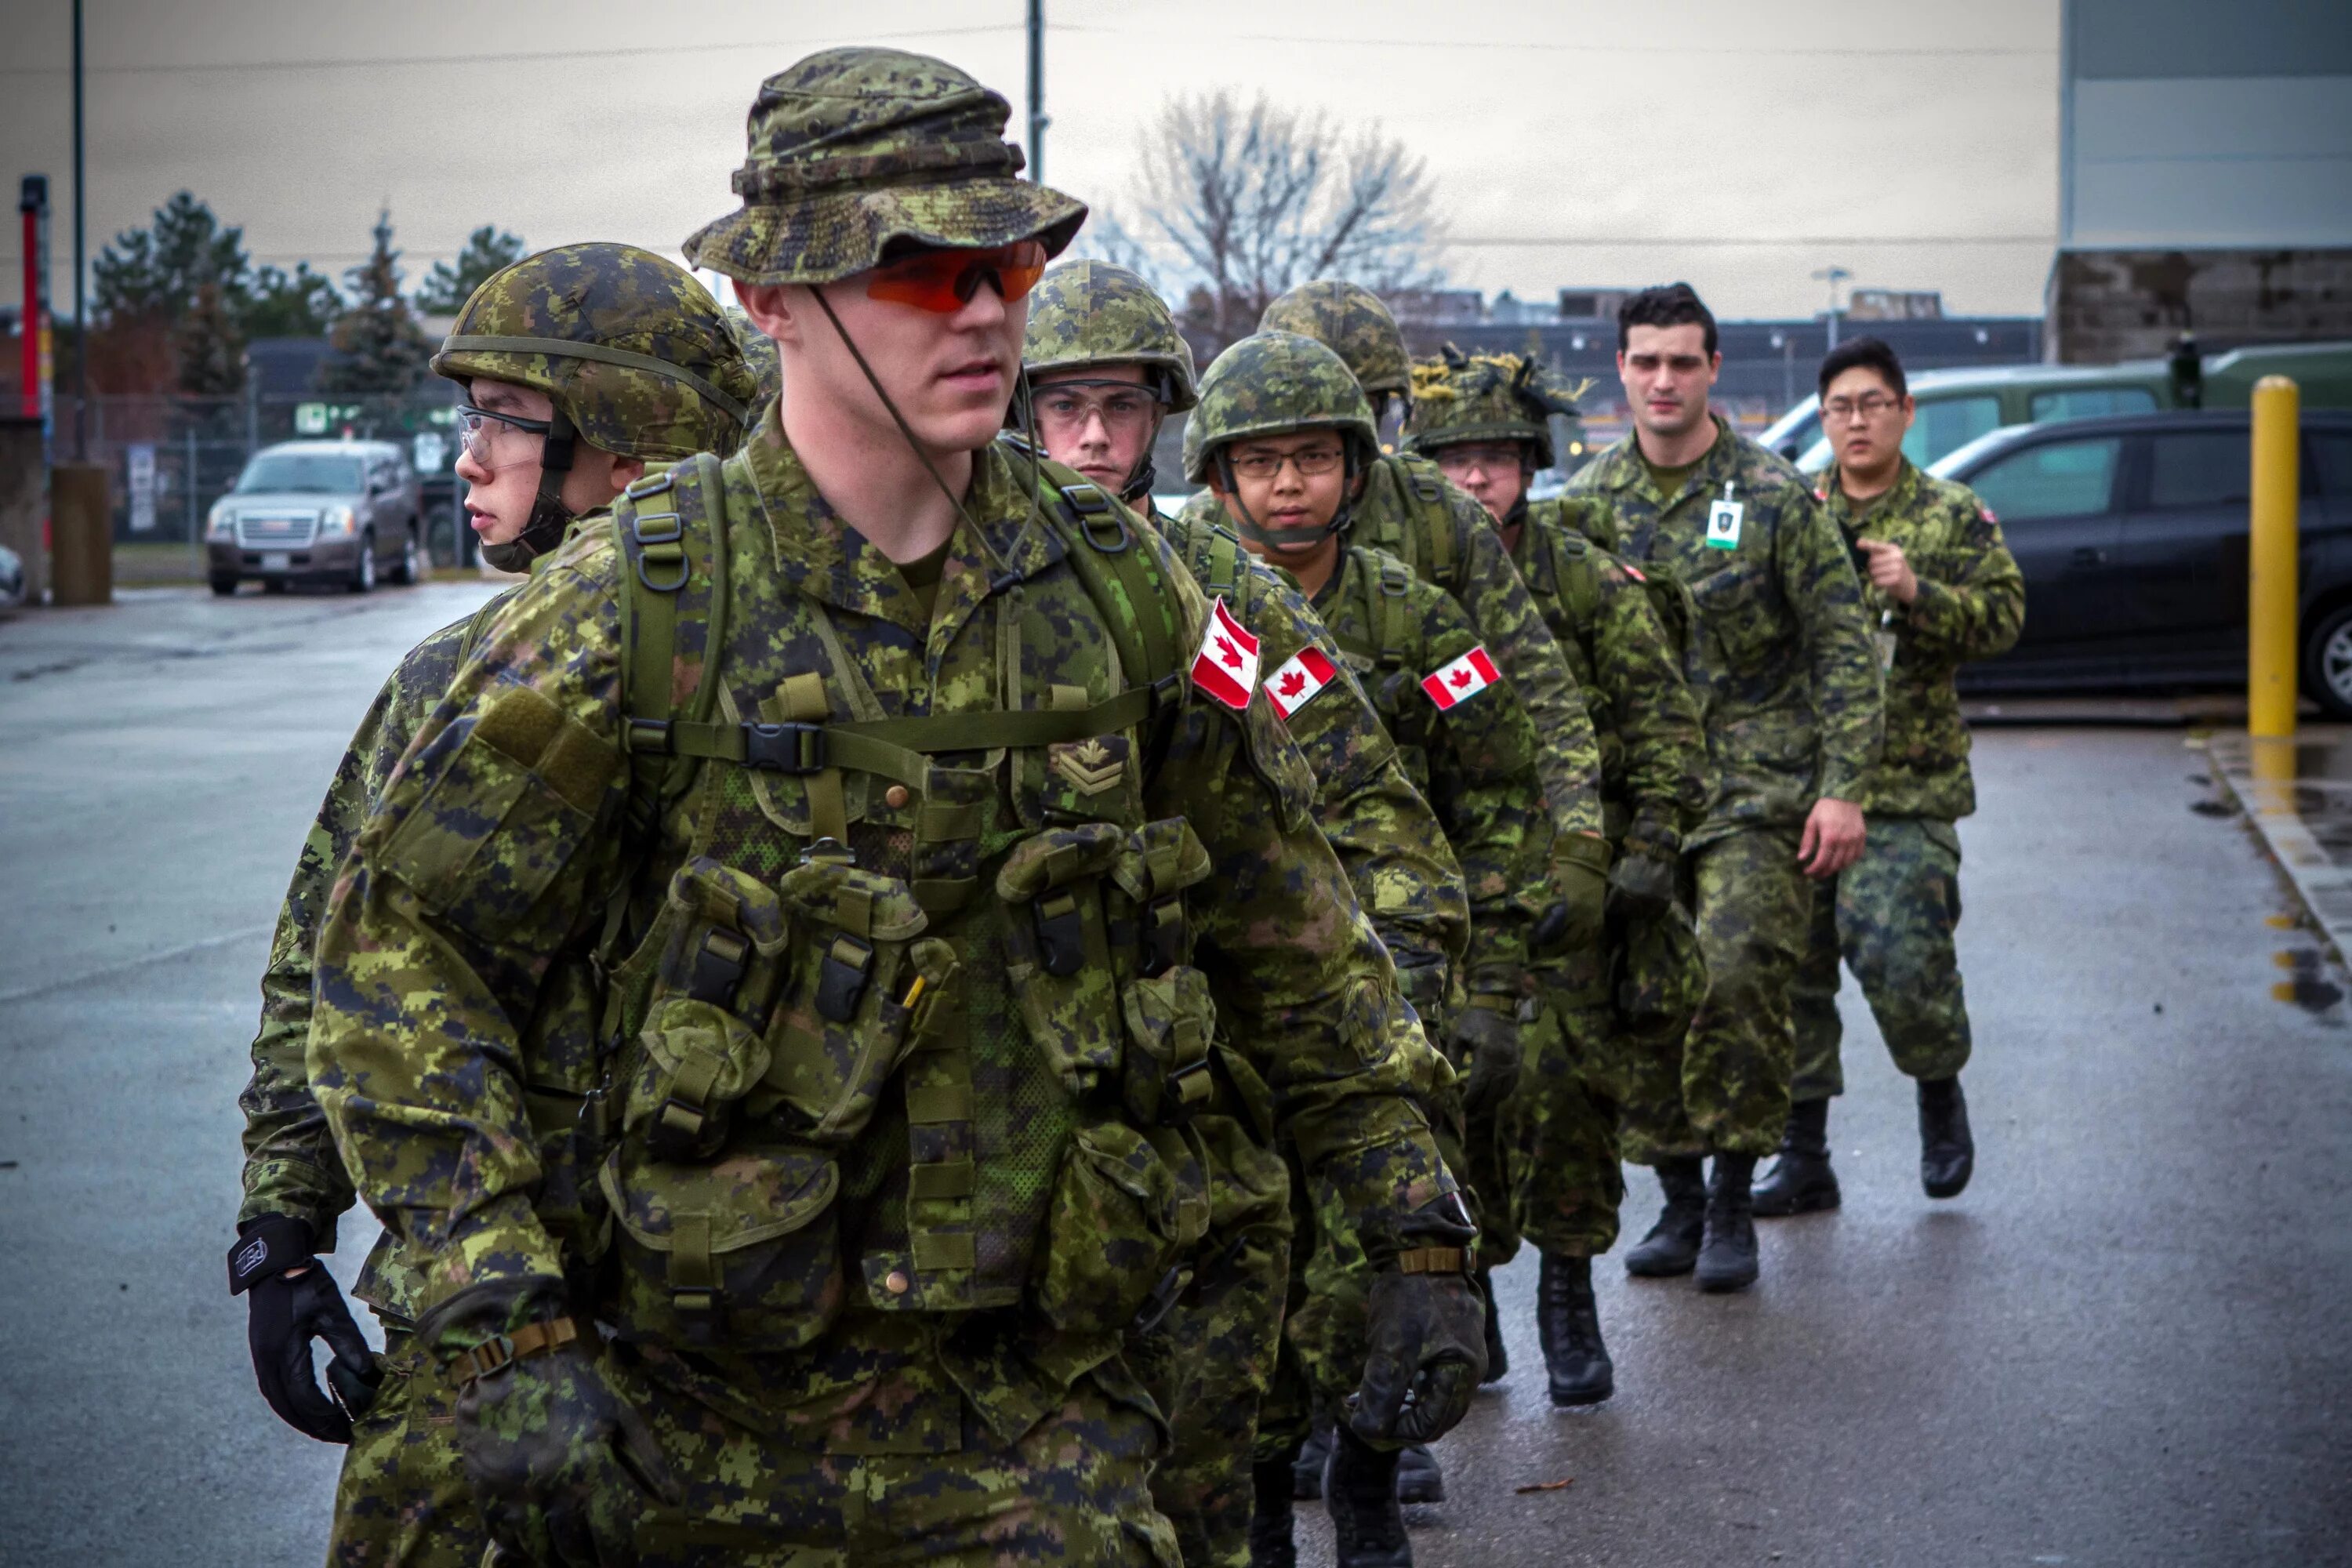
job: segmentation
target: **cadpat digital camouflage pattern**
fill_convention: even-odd
[[[1344,280],[1324,279],[1299,285],[1268,303],[1257,324],[1258,332],[1283,331],[1311,337],[1337,352],[1367,395],[1404,395],[1409,388],[1409,356],[1393,315],[1380,298],[1363,286]]]
[[[1031,295],[1023,351],[1024,368],[1033,380],[1047,374],[1133,363],[1160,374],[1170,412],[1188,411],[1196,402],[1194,366],[1190,345],[1178,329],[1165,302],[1137,273],[1101,261],[1084,259],[1059,264],[1046,272]]]
[[[1415,362],[1412,368],[1411,400],[1400,437],[1406,450],[1427,457],[1448,446],[1504,441],[1525,443],[1531,468],[1550,468],[1555,459],[1549,416],[1555,414],[1574,417],[1582,388],[1565,385],[1542,362],[1511,353],[1465,355],[1449,344],[1438,359]]]

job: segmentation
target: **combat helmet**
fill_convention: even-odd
[[[781,359],[776,344],[739,307],[721,307],[730,331],[758,389],[754,417],[780,397],[782,390]]]
[[[541,391],[554,407],[543,445],[539,492],[522,536],[507,545],[484,547],[493,563],[516,571],[560,542],[572,517],[559,498],[578,442],[650,463],[675,462],[700,451],[730,452],[740,442],[760,394],[756,380],[717,300],[681,267],[648,251],[618,243],[589,243],[543,251],[499,270],[474,290],[431,363],[433,372],[454,380],[492,379]]]
[[[1299,285],[1268,303],[1258,322],[1259,331],[1280,331],[1309,336],[1338,353],[1377,409],[1389,395],[1405,396],[1409,390],[1409,358],[1400,329],[1388,307],[1370,289],[1351,282],[1326,279]]]
[[[1135,272],[1100,261],[1083,259],[1062,264],[1046,273],[1034,292],[1026,326],[1023,370],[1029,380],[1054,373],[1057,384],[1104,385],[1111,383],[1087,379],[1085,371],[1124,365],[1139,365],[1160,414],[1190,410],[1197,401],[1192,355],[1165,301]],[[1155,475],[1152,453],[1161,426],[1157,417],[1140,461],[1121,489],[1121,500],[1134,502],[1150,492]],[[1027,385],[1013,412],[1034,440],[1039,440],[1030,405],[1035,387]]]
[[[1326,528],[1263,530],[1241,506],[1227,449],[1236,440],[1321,428],[1337,430],[1343,437],[1349,500],[1357,479],[1381,455],[1370,402],[1339,354],[1311,337],[1275,331],[1263,331],[1232,344],[1213,361],[1201,380],[1198,403],[1188,418],[1183,445],[1185,475],[1194,482],[1207,482],[1213,469],[1239,524],[1246,534],[1280,548],[1298,548],[1345,528],[1349,517],[1349,499]]]
[[[1428,456],[1447,446],[1504,441],[1522,443],[1529,469],[1552,467],[1555,456],[1548,417],[1554,414],[1575,416],[1578,392],[1561,384],[1540,361],[1511,353],[1465,355],[1449,343],[1439,357],[1412,363],[1411,400],[1401,437],[1407,450]]]

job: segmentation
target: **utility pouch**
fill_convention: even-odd
[[[1184,903],[1184,890],[1206,878],[1211,858],[1188,821],[1166,817],[1128,834],[1103,892],[1115,969],[1121,981],[1120,1007],[1128,1036],[1121,1082],[1125,1104],[1137,1125],[1176,1126],[1209,1101],[1213,1089],[1209,1059],[1216,1016],[1206,976],[1190,964],[1192,943]]]
[[[845,1286],[834,1200],[839,1185],[838,1165],[822,1151],[781,1142],[750,1146],[740,1134],[717,1162],[682,1164],[652,1159],[636,1140],[625,1140],[603,1167],[602,1184],[617,1222],[610,1311],[621,1338],[754,1352],[781,1352],[809,1344],[831,1324],[843,1303]]]
[[[1164,1294],[1206,1232],[1210,1211],[1203,1150],[1190,1129],[1139,1130],[1116,1121],[1085,1123],[1076,1128],[1060,1167],[1047,1214],[1045,1241],[1034,1293],[1035,1308],[1055,1329],[1068,1333],[1123,1332],[1135,1328],[1146,1305]]]
[[[1622,941],[1612,944],[1616,952],[1614,988],[1618,1013],[1629,1030],[1640,1033],[1678,1031],[1686,1026],[1705,996],[1709,980],[1706,962],[1689,917],[1678,903],[1662,914],[1626,922]]]
[[[764,1086],[794,1135],[823,1146],[844,1146],[865,1130],[884,1086],[899,1066],[908,1036],[909,945],[929,923],[910,884],[834,859],[808,859],[784,875],[780,890],[795,931],[785,998],[767,1033],[770,1060]]]
[[[759,1034],[780,986],[789,929],[783,904],[774,890],[738,869],[698,857],[681,866],[672,879],[662,919],[668,931],[662,945],[655,995],[644,1027],[624,1114],[624,1130],[642,1135],[649,1156],[667,1163],[713,1159],[724,1146],[735,1108],[753,1091],[769,1069],[769,1050]]]
[[[1084,1100],[1116,1074],[1122,1058],[1116,976],[1106,927],[1101,883],[1128,850],[1129,830],[1110,823],[1090,823],[1043,830],[1015,846],[997,873],[996,892],[1008,907],[1008,977],[1030,1035],[1072,1097]]]

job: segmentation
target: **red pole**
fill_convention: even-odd
[[[21,208],[22,226],[23,284],[22,289],[20,411],[25,416],[38,418],[41,414],[41,362],[40,344],[42,320],[39,241],[40,214],[28,195]]]

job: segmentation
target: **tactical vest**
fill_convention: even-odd
[[[599,1174],[616,1223],[606,1311],[625,1337],[772,1352],[809,1344],[835,1320],[853,1289],[877,1313],[939,1313],[1020,1305],[1065,1334],[1117,1336],[1166,1310],[1207,1219],[1200,1143],[1188,1118],[1208,1098],[1212,1002],[1192,954],[1184,893],[1210,872],[1208,853],[1183,819],[1145,820],[1145,771],[1181,694],[1176,600],[1120,508],[1074,472],[1043,466],[1037,499],[1072,571],[995,584],[968,635],[992,638],[994,707],[887,718],[823,605],[764,572],[730,572],[730,560],[766,541],[765,517],[729,518],[720,464],[708,456],[632,485],[613,519],[620,548],[631,843],[659,840],[677,868],[610,981],[605,1018],[619,1058],[620,1134]],[[1022,648],[1077,628],[1103,637],[1092,671],[1033,668]],[[824,653],[788,666],[786,644]]]

